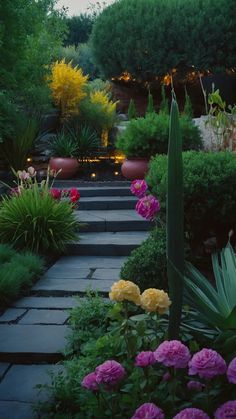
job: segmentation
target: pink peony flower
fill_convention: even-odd
[[[148,188],[148,186],[145,180],[141,180],[137,179],[138,180],[134,180],[131,184],[130,189],[132,193],[133,194],[138,197],[140,198],[144,197],[145,194]]]
[[[152,403],[145,403],[142,405],[137,409],[132,417],[132,419],[164,419],[164,414],[162,410],[154,404]]]
[[[166,367],[172,366],[176,368],[186,368],[188,364],[190,357],[190,353],[188,348],[178,340],[173,340],[171,341],[165,341],[159,345],[159,346],[154,353],[155,358],[157,362],[163,363]]]
[[[217,409],[214,415],[214,418],[217,419],[232,419],[236,418],[236,400],[232,400],[234,401],[229,401],[225,403]]]
[[[99,389],[99,385],[97,381],[96,373],[95,372],[91,372],[93,373],[90,373],[84,377],[81,383],[82,387],[83,387],[89,390],[94,391],[98,391]]]
[[[117,384],[124,378],[125,374],[125,370],[121,364],[113,360],[110,360],[106,361],[97,367],[95,371],[96,375],[97,382],[100,384],[100,383],[105,384],[112,386],[116,385]]]
[[[152,195],[147,195],[143,197],[137,202],[137,203],[135,208],[139,215],[148,220],[152,221],[156,218],[155,217],[160,210],[160,204],[158,200]]]
[[[218,375],[223,375],[226,371],[226,364],[223,358],[216,351],[209,349],[205,348],[198,352],[194,355],[189,363],[189,375],[194,375],[196,374],[203,378],[210,379]]]
[[[135,365],[139,367],[147,367],[155,363],[156,362],[154,357],[154,353],[151,351],[143,351],[137,355],[135,361]]]
[[[189,381],[187,384],[187,388],[190,390],[197,391],[201,391],[205,386],[205,385],[198,381]]]
[[[53,199],[58,200],[62,199],[61,198],[61,190],[60,190],[56,188],[52,188],[51,190],[50,188],[50,193]]]
[[[195,408],[186,408],[177,414],[173,419],[210,419],[208,415],[206,413],[199,409]]]
[[[76,203],[80,198],[80,194],[78,190],[76,189],[78,188],[71,188],[70,193],[69,191],[70,202],[72,203]]]
[[[230,363],[227,370],[227,377],[229,382],[235,384],[236,384],[236,356]]]

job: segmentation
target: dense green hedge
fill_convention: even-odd
[[[153,113],[148,113],[146,116],[131,120],[124,132],[120,134],[116,142],[116,148],[124,152],[127,157],[147,157],[152,156],[158,153],[167,153],[168,148],[169,128],[170,115],[160,112],[159,114]],[[202,143],[198,127],[188,117],[183,115],[180,119],[180,127],[183,140],[183,150],[188,150],[193,149],[197,150],[202,147]]]
[[[192,244],[198,244],[205,239],[216,235],[219,239],[223,236],[226,241],[228,233],[231,228],[236,232],[236,155],[229,152],[217,152],[219,153],[190,151],[183,153],[184,177],[184,204],[185,228]],[[167,170],[167,155],[158,155],[152,159],[147,177],[148,183],[152,192],[161,202],[162,213],[165,214],[166,200]]]
[[[234,67],[236,62],[236,29],[235,0],[138,0],[120,0],[104,10],[95,23],[92,34],[95,58],[107,77],[119,76],[123,71],[127,71],[137,78],[147,80],[153,76],[166,74],[172,68],[189,68],[193,66],[200,70],[213,70]]]
[[[137,248],[133,250],[121,269],[120,277],[123,279],[132,281],[138,285],[142,291],[148,288],[153,287],[151,288],[167,289],[166,257],[166,236],[165,229],[157,228],[151,232],[150,236]]]

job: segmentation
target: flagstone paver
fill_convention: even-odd
[[[25,308],[32,309],[30,308],[47,309],[70,309],[75,307],[79,305],[79,299],[76,297],[25,297],[15,302],[14,305],[16,307]]]
[[[33,405],[29,403],[25,403],[12,401],[0,401],[0,418],[5,419],[38,419],[38,415],[33,411]]]
[[[59,325],[63,325],[68,320],[69,316],[69,312],[66,312],[62,310],[55,310],[49,309],[51,310],[41,309],[31,309],[19,320],[18,324],[24,324],[29,325],[38,324]]]
[[[17,321],[25,312],[26,314],[26,310],[22,309],[12,308],[8,309],[0,316],[0,323],[12,322]]]

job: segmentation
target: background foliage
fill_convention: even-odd
[[[232,12],[235,8],[235,1],[213,0],[175,0],[122,0],[106,8],[96,21],[93,28],[92,37],[95,58],[107,78],[118,76],[124,71],[128,71],[133,77],[143,80],[148,80],[154,76],[158,75],[162,76],[174,68],[182,70],[194,66],[198,70],[222,70],[236,66],[236,33],[235,16]]]

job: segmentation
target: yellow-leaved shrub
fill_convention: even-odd
[[[88,80],[88,76],[84,76],[81,69],[72,66],[72,63],[65,63],[65,60],[57,61],[52,65],[51,74],[49,85],[51,90],[53,99],[56,105],[60,107],[62,118],[78,112],[78,106],[81,101],[86,95],[85,89]]]

